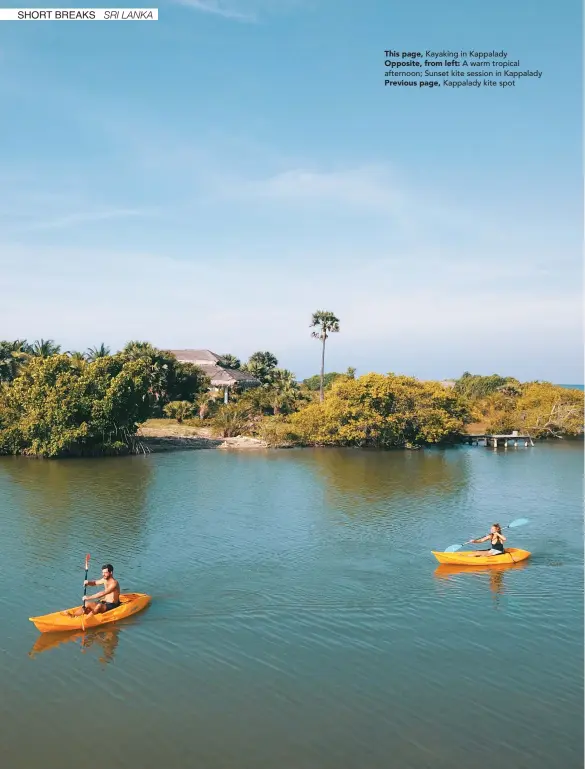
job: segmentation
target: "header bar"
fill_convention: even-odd
[[[1,8],[0,13],[0,21],[92,21],[96,20],[125,21],[147,21],[158,20],[158,8],[129,8],[125,9],[117,8],[108,9],[102,8],[21,8],[11,9]]]

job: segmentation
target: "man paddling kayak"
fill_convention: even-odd
[[[469,557],[481,557],[486,556],[501,555],[505,554],[504,542],[506,541],[506,537],[502,533],[500,524],[496,523],[490,528],[490,533],[479,539],[470,540],[470,543],[479,544],[490,540],[491,548],[487,550],[481,550],[473,553],[469,553]]]
[[[120,587],[118,582],[113,575],[114,570],[112,564],[107,564],[102,567],[102,579],[96,580],[84,580],[84,586],[92,586],[103,585],[105,589],[98,593],[84,597],[84,606],[80,608],[75,612],[75,616],[80,616],[84,614],[99,614],[117,608],[120,604]],[[109,600],[101,601],[107,596]],[[89,605],[88,601],[93,601]]]

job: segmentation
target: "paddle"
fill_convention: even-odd
[[[529,523],[529,519],[524,518],[516,519],[502,529],[515,528]],[[456,544],[449,546],[451,547],[446,548],[444,552],[455,552],[467,544],[471,544],[472,540],[461,544]]]
[[[86,556],[85,563],[85,572],[84,583],[87,581],[88,571],[89,567],[90,555],[89,552]],[[83,596],[84,594],[83,603],[83,608],[85,608],[85,597],[87,590],[87,585],[84,584],[84,587]]]
[[[85,560],[85,572],[84,583],[87,581],[88,571],[89,568],[90,554],[88,553]],[[87,585],[84,584],[83,596],[84,596],[83,601],[83,609],[85,613],[85,597],[87,590]],[[84,617],[85,615],[84,613],[82,616],[82,631],[85,631]]]

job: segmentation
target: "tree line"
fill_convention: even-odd
[[[52,340],[0,342],[0,454],[18,454],[47,457],[92,456],[140,451],[138,427],[148,419],[169,418],[194,426],[208,428],[222,437],[245,435],[260,437],[272,446],[354,446],[384,448],[456,443],[464,431],[507,432],[520,429],[536,438],[583,437],[583,392],[559,387],[547,382],[522,382],[512,377],[474,375],[466,372],[450,386],[399,375],[370,373],[357,377],[355,367],[342,372],[325,372],[324,348],[330,334],[339,332],[339,320],[325,311],[313,315],[311,327],[321,346],[321,372],[300,382],[270,351],[254,352],[244,364],[232,353],[221,356],[221,367],[246,371],[259,381],[255,388],[235,387],[227,405],[202,370],[194,364],[179,362],[172,353],[142,341],[132,341],[115,354],[104,344],[81,351],[64,351]]]

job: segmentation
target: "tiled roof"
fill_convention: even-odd
[[[216,364],[221,360],[221,357],[209,350],[201,350],[185,349],[183,350],[169,350],[181,362],[192,363],[198,365],[210,379],[212,385],[217,386],[230,386],[239,382],[251,385],[261,385],[260,381],[247,372],[236,369],[226,369]]]
[[[209,350],[181,349],[183,350],[169,350],[179,361],[195,363],[218,363],[222,358]]]

